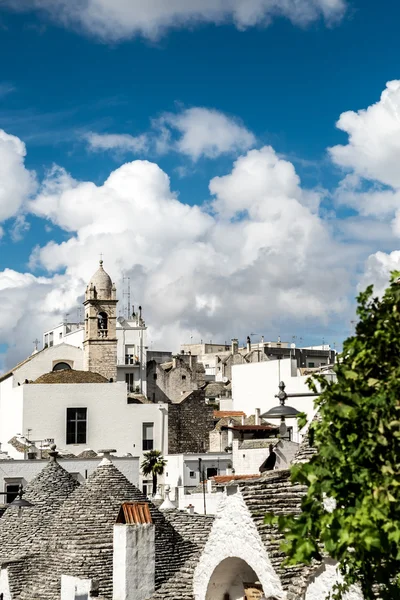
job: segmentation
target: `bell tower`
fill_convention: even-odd
[[[85,333],[83,346],[84,350],[84,369],[90,371],[98,373],[109,379],[116,381],[117,371],[117,348],[116,325],[116,308],[118,300],[116,298],[116,288],[110,277],[103,268],[103,263],[101,259],[99,268],[92,277],[86,289],[84,305],[85,309]]]

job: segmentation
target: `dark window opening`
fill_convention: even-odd
[[[69,444],[85,444],[87,441],[87,408],[67,408],[67,420],[66,443]]]
[[[186,379],[186,375],[182,375],[182,381],[185,381]]]
[[[63,362],[58,362],[60,363],[55,364],[53,368],[53,371],[67,370],[71,370],[71,366],[67,363]]]
[[[146,451],[153,450],[154,446],[154,423],[143,423],[142,428],[142,447],[143,451]]]
[[[194,471],[190,471],[189,475],[191,479],[192,478],[195,478],[195,473]]]
[[[6,503],[9,504],[17,497],[19,489],[20,483],[8,483],[10,484],[6,484],[6,490],[5,488],[6,496]]]
[[[210,478],[215,476],[218,475],[218,472],[216,468],[207,468],[207,479],[211,479]]]
[[[97,317],[98,319],[98,329],[101,330],[107,330],[108,328],[108,317],[106,313],[104,312],[100,312]]]
[[[156,380],[157,380],[157,374],[155,374],[157,373],[153,374],[153,379]]]

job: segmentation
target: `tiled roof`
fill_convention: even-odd
[[[33,384],[70,384],[93,383],[105,383],[109,381],[106,378],[98,373],[87,371],[81,371],[70,369],[54,371],[42,375],[33,382]]]
[[[247,415],[242,411],[226,411],[214,410],[214,414],[213,412],[215,418],[238,417],[245,416]]]
[[[222,484],[226,483],[230,481],[236,481],[250,479],[259,478],[260,474],[258,472],[257,474],[237,475],[236,474],[228,475],[216,476],[212,477],[212,480],[217,484]]]

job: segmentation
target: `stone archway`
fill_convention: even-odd
[[[229,557],[220,562],[214,571],[210,579],[207,589],[206,596],[206,600],[242,600],[245,598],[244,591],[244,583],[256,583],[258,579],[257,575],[251,567],[242,559],[235,557]]]

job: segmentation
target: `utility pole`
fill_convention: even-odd
[[[204,470],[202,467],[202,459],[200,458],[198,459],[199,463],[199,467],[200,481],[202,481],[203,499],[204,509],[204,513],[206,516],[206,499],[204,474]]]

